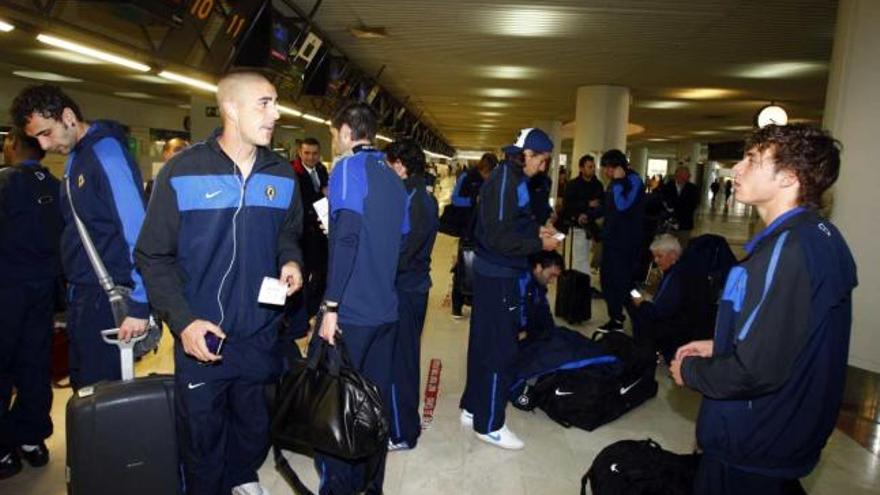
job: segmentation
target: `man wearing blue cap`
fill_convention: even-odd
[[[462,424],[472,427],[480,440],[505,449],[521,449],[525,445],[505,424],[505,412],[510,381],[510,369],[517,352],[517,334],[520,322],[522,294],[529,276],[528,256],[544,250],[555,250],[559,243],[554,229],[537,225],[532,214],[527,183],[529,178],[544,171],[554,145],[544,131],[535,128],[521,130],[515,143],[504,148],[507,157],[491,174],[480,190],[475,230],[474,297],[469,339],[466,386],[460,403]]]

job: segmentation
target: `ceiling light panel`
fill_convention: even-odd
[[[820,62],[788,61],[790,62],[779,62],[756,64],[749,65],[735,71],[731,71],[731,76],[754,79],[770,79],[793,78],[825,73],[828,67],[826,63]]]
[[[502,66],[485,66],[477,69],[480,74],[488,77],[502,79],[527,79],[535,77],[539,75],[541,71],[535,68],[523,66]]]
[[[477,91],[483,96],[495,98],[514,98],[518,97],[525,96],[526,92],[522,90],[506,88],[484,88]]]
[[[158,76],[176,82],[178,82],[189,86],[211,92],[217,92],[217,86],[213,84],[169,71],[163,71],[158,74]]]
[[[21,77],[38,80],[56,82],[83,82],[83,80],[54,73],[38,71],[13,71],[12,74]]]
[[[134,74],[127,77],[139,81],[157,84],[168,85],[173,84],[173,81],[154,75],[144,74]]]
[[[0,32],[9,32],[15,29],[15,26],[11,24],[4,21],[0,21]]]
[[[691,103],[682,101],[670,100],[655,100],[651,101],[644,101],[637,103],[637,106],[641,108],[658,109],[674,109],[687,107],[691,105]]]
[[[114,92],[113,94],[117,96],[129,98],[140,99],[152,99],[155,97],[146,93],[138,92]]]
[[[477,103],[478,106],[490,108],[503,108],[511,106],[511,103],[502,101],[482,101]]]
[[[526,37],[560,37],[570,35],[577,26],[578,17],[568,10],[525,6],[511,6],[503,9],[495,9],[488,11],[485,18],[489,24],[484,27],[489,32],[503,36]]]
[[[686,89],[678,90],[673,92],[673,95],[678,98],[687,99],[716,99],[734,96],[737,92],[731,89],[717,88],[688,88]]]
[[[67,40],[44,34],[39,34],[36,39],[43,43],[93,58],[125,67],[142,72],[147,72],[151,70],[149,66],[124,57],[119,56],[99,50]]]

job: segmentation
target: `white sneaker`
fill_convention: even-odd
[[[232,490],[232,495],[270,495],[268,491],[262,485],[257,482],[251,482],[235,486]]]
[[[486,434],[476,434],[477,438],[485,442],[504,449],[513,450],[519,450],[524,448],[524,442],[517,437],[517,435],[510,430],[505,425],[493,432]]]
[[[473,427],[473,414],[462,408],[460,417],[460,421],[463,426],[469,427]]]
[[[393,443],[393,442],[389,437],[388,444],[388,450],[389,452],[405,450],[410,450],[411,448],[408,442]]]

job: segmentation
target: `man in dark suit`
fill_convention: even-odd
[[[687,243],[691,236],[691,232],[694,227],[694,215],[700,199],[697,187],[689,181],[690,177],[690,170],[684,166],[680,166],[675,171],[674,180],[667,182],[661,189],[663,198],[668,207],[672,208],[675,219],[678,225],[678,230],[671,233],[679,240],[682,247],[686,247]]]
[[[309,319],[316,314],[325,290],[327,273],[328,239],[322,228],[313,204],[326,196],[328,183],[328,170],[320,161],[320,144],[315,138],[309,137],[300,142],[297,152],[297,158],[293,160],[292,165],[296,174],[303,204],[303,230],[301,242],[304,259],[303,273],[305,290],[303,295]]]

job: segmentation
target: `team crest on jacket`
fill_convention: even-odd
[[[85,179],[83,174],[80,174],[77,179],[77,184],[78,188],[82,188],[85,184]]]
[[[275,198],[276,194],[276,190],[274,186],[270,184],[266,187],[265,192],[266,197],[271,201]]]

